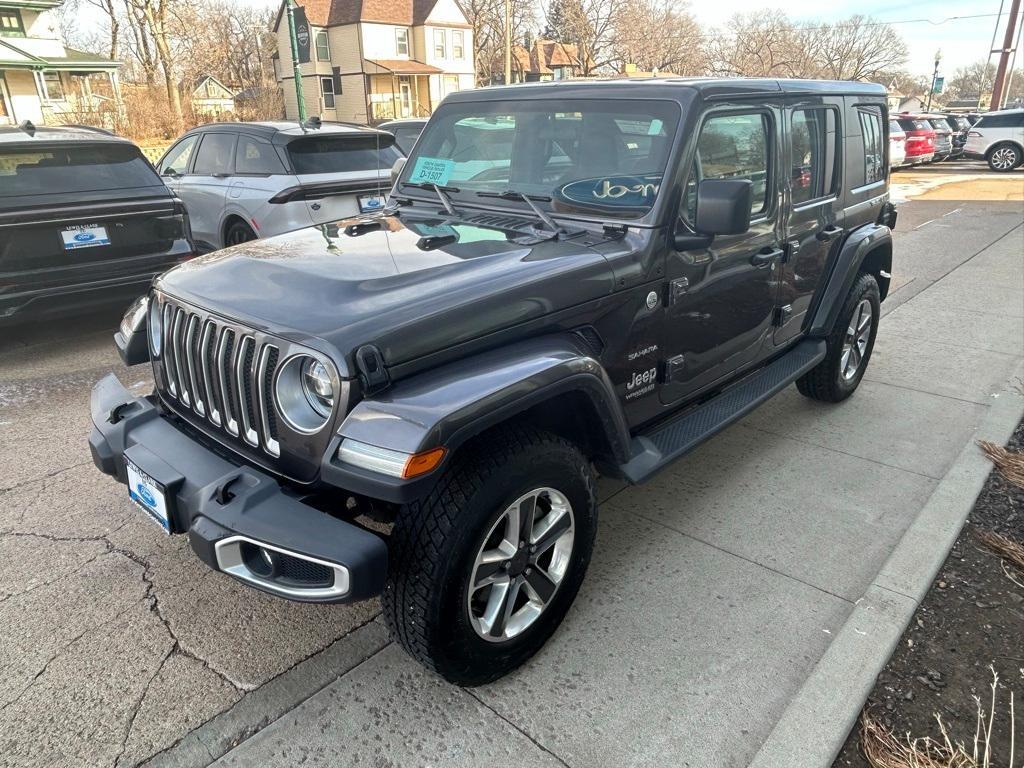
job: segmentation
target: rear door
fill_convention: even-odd
[[[830,252],[839,245],[843,231],[842,208],[838,193],[840,170],[842,97],[792,102],[786,105],[783,161],[786,172],[785,206],[787,213],[785,256],[780,275],[779,309],[773,338],[775,345],[785,344],[800,332],[814,293],[823,278]]]
[[[223,246],[221,228],[228,189],[234,166],[234,157],[237,135],[236,131],[211,131],[203,133],[202,138],[195,152],[196,156],[191,169],[179,182],[179,192],[189,211],[193,233],[197,246],[202,250],[214,250]]]
[[[375,133],[353,132],[305,136],[288,143],[287,152],[301,188],[301,193],[294,196],[296,200],[307,207],[309,217],[315,224],[326,223],[349,217],[382,209],[390,186],[390,169],[402,155],[393,136],[385,132]]]
[[[272,197],[283,189],[296,185],[296,178],[287,172],[275,146],[265,138],[240,132],[235,152],[234,173],[230,178],[224,216],[237,215],[251,225],[259,236],[267,237],[310,225],[310,221],[303,210],[297,221],[287,221],[278,215],[283,207],[269,202]]]

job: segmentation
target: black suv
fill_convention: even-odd
[[[25,123],[20,127],[0,128],[0,324],[20,318],[60,314],[112,302],[122,304],[148,289],[153,277],[194,255],[187,215],[181,202],[175,199],[136,145],[102,130],[83,127],[38,127]]]
[[[452,93],[435,113],[397,176],[388,210],[217,252],[162,276],[118,343],[129,365],[151,360],[157,391],[136,399],[110,375],[93,390],[91,450],[97,467],[129,485],[129,495],[169,533],[182,533],[207,565],[264,591],[296,600],[343,602],[380,594],[393,635],[421,662],[458,684],[495,680],[530,657],[556,629],[576,595],[591,556],[597,522],[595,471],[638,484],[793,382],[809,398],[835,403],[854,393],[868,365],[890,276],[894,211],[888,200],[886,90],[873,84],[804,81],[654,79],[535,84]],[[394,524],[386,537],[369,523],[382,518]]]

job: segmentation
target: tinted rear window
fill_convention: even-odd
[[[950,132],[950,127],[945,119],[933,119],[929,121],[934,129],[946,132]]]
[[[390,170],[396,160],[403,156],[395,144],[394,137],[388,134],[356,136],[323,136],[304,138],[291,142],[288,146],[288,152],[296,174],[338,173],[347,172],[373,172],[379,170]]]
[[[155,186],[162,186],[163,182],[137,149],[129,145],[112,144],[108,145],[77,145],[42,147],[0,147],[0,197],[7,197],[47,193],[78,193]]]
[[[891,120],[889,124],[889,128],[891,133],[903,133],[904,129],[897,120]]]
[[[899,122],[901,126],[905,131],[922,130],[930,130],[931,126],[926,122],[922,120],[910,119],[900,119]]]
[[[1017,114],[989,115],[982,116],[976,126],[980,128],[997,128],[1018,127],[1024,125],[1024,113],[1015,113]]]

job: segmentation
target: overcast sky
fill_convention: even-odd
[[[789,0],[784,3],[773,0],[692,0],[689,7],[696,18],[707,26],[719,25],[736,13],[750,13],[778,7],[796,20],[827,22],[849,17],[857,12],[885,22],[905,22],[911,20],[928,19],[932,22],[894,23],[894,29],[906,40],[909,56],[906,68],[917,74],[931,74],[936,49],[942,51],[941,75],[951,77],[956,69],[985,57],[990,47],[993,30],[1000,7],[999,0],[905,0],[897,3],[890,0],[816,0]],[[83,28],[99,24],[99,11],[92,12],[89,5],[83,4],[77,20]],[[277,6],[276,0],[239,0],[255,7]],[[1010,1],[1006,0],[1001,21],[1005,24]],[[951,17],[985,15],[981,18],[946,20]],[[1000,28],[996,46],[1001,45],[1004,28]],[[1017,61],[1018,68],[1024,64],[1023,54]],[[823,5],[828,7],[827,15],[820,12]]]

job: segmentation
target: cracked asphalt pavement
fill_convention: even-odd
[[[916,183],[932,197],[901,205],[892,297],[886,302],[885,341],[877,351],[860,397],[825,416],[791,393],[781,395],[774,408],[785,424],[757,412],[647,487],[610,498],[617,489],[603,483],[602,534],[590,575],[568,622],[536,660],[508,679],[473,692],[454,689],[414,665],[385,635],[376,600],[344,607],[289,603],[247,588],[197,561],[184,537],[170,537],[128,502],[126,488],[95,470],[88,454],[89,391],[110,370],[136,393],[152,387],[147,368],[121,366],[111,339],[121,310],[0,332],[0,766],[66,766],[205,765],[222,756],[226,765],[289,764],[299,754],[324,764],[473,765],[515,757],[522,765],[681,764],[711,748],[722,760],[694,764],[742,765],[753,752],[888,553],[980,419],[994,382],[1004,380],[1018,360],[1014,349],[989,348],[993,337],[1014,338],[1021,320],[996,316],[964,327],[962,308],[949,317],[950,327],[963,329],[959,366],[950,367],[922,317],[945,316],[950,290],[964,303],[996,303],[998,295],[969,296],[970,269],[1005,269],[1009,280],[1019,279],[1020,203],[943,199],[928,180]],[[716,468],[698,483],[685,467],[695,461]],[[825,480],[809,492],[806,466],[820,466]],[[812,495],[830,517],[823,531],[820,510],[802,509]],[[667,575],[645,561],[653,557],[676,565]]]

